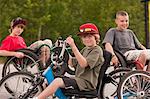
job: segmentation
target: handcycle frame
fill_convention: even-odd
[[[2,69],[2,77],[3,77],[12,72],[19,71],[27,71],[32,73],[32,71],[28,71],[27,68],[30,67],[31,67],[31,68],[36,66],[37,70],[38,73],[41,69],[42,70],[47,68],[43,68],[43,66],[39,58],[39,52],[40,48],[42,48],[44,46],[49,46],[45,44],[44,44],[35,51],[27,48],[28,49],[22,49],[16,51],[21,52],[22,52],[26,55],[22,58],[18,58],[13,56],[14,57],[8,57]],[[51,52],[56,51],[59,53],[60,53],[60,51],[61,47],[59,47],[58,46],[60,46],[61,42],[61,38],[60,38],[56,41],[60,43],[59,44],[57,47],[57,50],[55,45],[51,48],[49,48]],[[51,61],[55,62],[53,61],[55,60],[50,60],[53,58],[51,57],[50,57],[47,63],[46,64],[45,62],[46,66],[50,65]],[[64,50],[69,53],[68,49],[69,50],[66,46],[65,49],[61,49]],[[64,59],[60,58],[62,57],[62,55],[58,55],[61,57],[59,57],[60,61]],[[64,52],[65,57],[68,57],[66,52],[65,54]],[[58,65],[62,64],[63,63],[59,63]],[[67,66],[66,68],[68,69]],[[51,56],[53,55],[49,55]],[[13,70],[15,71],[12,71]]]

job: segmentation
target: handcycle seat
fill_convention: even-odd
[[[116,55],[118,59],[120,64],[121,64],[121,67],[126,68],[134,69],[137,68],[136,64],[138,64],[138,68],[141,68],[142,70],[143,66],[138,60],[127,60],[125,56],[120,52],[116,50],[114,50],[115,54]],[[147,65],[149,61],[147,59],[146,64]]]
[[[97,90],[96,89],[91,91],[82,91],[75,89],[64,89],[62,90],[66,97],[67,96],[74,96],[82,98],[86,97],[87,98],[95,98],[97,95]]]
[[[100,70],[98,79],[97,88],[95,90],[87,91],[82,91],[75,89],[73,89],[69,88],[71,89],[66,89],[62,88],[63,93],[67,96],[73,96],[81,98],[93,98],[100,97],[100,93],[102,82],[102,80],[108,67],[110,66],[110,63],[112,55],[111,53],[105,50],[103,50],[103,52],[104,60],[105,60]]]

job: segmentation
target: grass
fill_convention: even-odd
[[[0,64],[3,64],[5,62],[6,58],[7,57],[0,57]]]

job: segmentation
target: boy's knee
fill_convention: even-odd
[[[41,52],[45,52],[50,51],[49,47],[47,46],[43,46],[40,48]]]
[[[44,42],[44,44],[48,45],[51,49],[52,45],[52,41],[50,39],[46,39],[42,42]]]
[[[35,49],[39,49],[42,44],[43,46],[44,42],[42,40],[38,40],[40,41],[37,41],[30,45],[29,48],[35,50]]]
[[[62,79],[63,78],[56,78],[54,79],[54,83],[56,83],[58,85],[62,86],[64,83]]]
[[[140,56],[145,57],[147,56],[147,51],[142,51],[140,54]]]

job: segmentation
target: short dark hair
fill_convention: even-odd
[[[19,24],[21,24],[25,26],[27,25],[27,21],[26,20],[21,18],[22,17],[18,17],[14,19],[11,21],[11,28],[13,28]]]
[[[125,11],[118,11],[116,14],[116,19],[117,17],[117,16],[121,15],[122,16],[128,16],[128,13]]]

